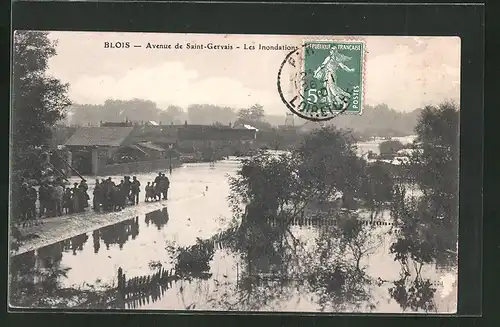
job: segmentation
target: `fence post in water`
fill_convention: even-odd
[[[118,308],[125,308],[125,285],[126,281],[125,276],[121,267],[119,267],[118,270],[118,289],[117,304]]]

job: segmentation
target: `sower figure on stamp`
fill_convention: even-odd
[[[314,71],[314,77],[319,80],[325,82],[327,94],[327,100],[330,105],[334,105],[335,107],[344,109],[348,105],[346,100],[350,99],[351,95],[337,85],[337,70],[340,68],[348,72],[354,72],[354,69],[346,66],[343,62],[350,60],[352,58],[339,53],[337,47],[333,46],[330,50],[330,54],[325,59],[321,65]]]

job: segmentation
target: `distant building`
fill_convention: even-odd
[[[100,127],[133,127],[135,123],[127,121],[123,122],[102,122],[101,120]]]
[[[71,137],[78,128],[79,127],[67,126],[62,126],[60,125],[53,128],[51,138],[49,142],[49,146],[51,149],[55,149],[65,144],[67,140]]]
[[[182,154],[190,154],[194,155],[202,153],[205,159],[216,160],[222,157],[247,152],[253,150],[257,129],[248,125],[238,128],[238,126],[191,125],[187,124],[179,125],[155,125],[150,122],[140,125],[133,125],[129,122],[105,122],[99,127],[79,127],[64,144],[69,153],[67,162],[80,173],[98,175],[102,168],[111,163],[115,163],[158,160],[165,158],[168,149],[174,148]]]
[[[234,129],[239,129],[254,130],[256,132],[260,131],[256,128],[250,125],[246,124],[237,124],[232,127]]]
[[[122,147],[130,145],[129,139],[134,129],[133,127],[109,126],[102,126],[100,127],[82,127],[76,130],[74,134],[66,141],[65,146],[69,149],[71,154],[68,159],[68,163],[73,165],[80,173],[98,175],[100,167],[104,165],[112,158],[114,153]]]
[[[119,159],[125,157],[130,159],[125,161],[132,161],[153,160],[164,159],[166,154],[166,149],[156,145],[151,142],[140,142],[142,143],[132,144],[126,145],[118,149],[113,155],[113,157]]]
[[[154,144],[166,149],[177,144],[178,140],[178,130],[175,126],[169,125],[156,125],[145,124],[145,125],[137,126],[130,137],[131,143],[151,142],[149,143]]]
[[[237,125],[232,127],[226,126],[204,125],[183,125],[178,127],[178,146],[181,152],[187,152],[190,148],[192,152],[203,151],[210,149],[216,158],[232,155],[238,152],[246,152],[252,150],[256,139],[257,129],[244,127],[240,129]]]

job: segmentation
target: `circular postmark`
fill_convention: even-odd
[[[344,113],[361,113],[362,101],[362,78],[363,42],[341,42],[337,41],[323,42],[310,41],[305,43],[300,47],[288,53],[282,62],[278,71],[277,82],[278,92],[282,101],[292,113],[304,119],[317,122],[330,120]]]

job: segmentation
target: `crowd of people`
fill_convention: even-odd
[[[21,189],[21,198],[26,200],[22,206],[21,220],[26,221],[35,220],[35,218],[60,216],[64,214],[77,213],[86,211],[89,206],[90,197],[88,194],[88,185],[84,179],[79,183],[74,183],[72,187],[67,187],[62,179],[56,179],[53,181],[42,181],[38,191],[33,186],[26,182],[23,183]],[[113,182],[112,178],[102,179],[96,179],[92,202],[94,212],[103,212],[118,211],[123,209],[129,205],[137,205],[139,202],[139,195],[141,191],[141,185],[137,177],[124,176],[120,183]],[[170,184],[169,178],[160,172],[153,182],[148,182],[145,188],[145,202],[156,201],[168,198],[168,191]],[[38,213],[36,203],[39,199],[39,208]]]
[[[26,201],[21,207],[22,220],[33,220],[44,216],[49,217],[60,216],[69,213],[83,212],[88,206],[89,197],[87,192],[89,188],[84,179],[79,183],[74,183],[72,187],[67,187],[61,179],[57,179],[53,182],[43,181],[37,191],[34,186],[24,182],[21,188],[21,198]],[[37,214],[36,203],[39,199],[39,209]]]

